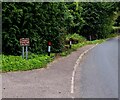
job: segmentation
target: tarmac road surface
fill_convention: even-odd
[[[118,52],[119,54],[118,49],[118,39],[116,38],[112,39],[109,39],[108,41],[98,45],[87,53],[88,54],[84,56],[80,64],[80,65],[77,70],[76,75],[76,91],[75,95],[75,97],[86,98],[118,98]],[[79,88],[77,87],[78,85],[79,83]],[[80,94],[78,95],[76,95],[76,94]]]
[[[118,98],[118,39],[114,38],[96,46],[84,55],[76,68],[76,70],[74,78],[74,91],[75,92],[71,93],[71,80],[73,71],[77,60],[82,53],[87,50],[94,46],[95,45],[90,45],[83,47],[72,53],[69,56],[61,58],[58,59],[49,64],[47,68],[34,70],[30,71],[20,72],[15,72],[3,73],[2,76],[2,97],[5,98]]]

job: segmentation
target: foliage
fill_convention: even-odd
[[[36,55],[34,54],[30,55],[28,60],[24,59],[23,60],[21,56],[16,56],[8,55],[10,56],[2,55],[2,70],[3,72],[16,71],[22,71],[34,69],[45,67],[47,63],[48,63],[54,59],[54,54],[50,55],[52,56],[42,55]]]
[[[69,41],[71,39],[74,41],[82,42],[86,41],[86,38],[79,35],[79,34],[73,33],[75,34],[70,34],[66,35],[66,41]]]
[[[6,54],[20,55],[21,53],[21,47],[19,44],[19,42],[20,38],[24,38],[26,37],[30,38],[30,45],[29,49],[30,51],[38,54],[41,53],[45,53],[47,49],[47,42],[50,41],[52,42],[52,51],[55,52],[61,52],[64,44],[64,37],[65,29],[64,20],[65,22],[64,14],[66,11],[66,9],[64,3],[34,3],[14,2],[16,3],[11,2],[11,3],[6,2],[4,3],[3,4],[3,9],[2,13],[3,19],[2,23],[3,25],[3,52]]]
[[[116,33],[112,33],[110,34],[109,34],[107,38],[113,38],[118,36],[120,34]]]
[[[114,26],[120,26],[120,16],[119,14],[118,18],[117,18]]]
[[[79,2],[55,2],[57,3],[49,2],[3,2],[2,7],[2,27],[3,25],[2,32],[2,41],[3,52],[4,54],[13,55],[21,55],[22,47],[21,47],[19,42],[20,38],[30,38],[30,45],[28,50],[33,53],[40,54],[46,53],[47,51],[47,45],[48,41],[52,41],[52,46],[51,51],[54,52],[61,52],[64,50],[65,42],[65,38],[66,34],[71,34],[75,33],[83,36],[89,39],[90,34],[91,35],[96,38],[104,38],[108,37],[112,30],[112,26],[113,26],[116,14],[115,12],[119,12],[120,8],[119,3],[111,2],[98,2],[94,3],[90,2],[83,2],[85,3]],[[77,36],[80,37],[76,34],[76,39],[78,39]],[[119,20],[117,20],[117,23],[119,23]]]
[[[83,18],[81,17],[82,9],[83,11],[82,6],[80,2],[67,2],[66,5],[68,9],[69,13],[68,17],[66,21],[67,25],[67,33],[70,34],[75,33],[79,34],[80,32],[81,27],[83,26],[84,22]]]
[[[29,52],[28,56],[29,54],[27,61],[26,59],[22,59],[22,56],[5,55],[0,55],[1,58],[2,56],[2,72],[18,71],[23,71],[35,69],[46,67],[46,65],[50,62],[55,58],[55,54],[52,53],[51,56],[47,56],[46,54],[41,54],[37,55],[30,52]],[[64,51],[61,54],[60,52],[60,56],[66,56],[71,53],[71,52],[76,50],[80,47],[90,44],[94,44],[103,42],[105,40],[103,40],[87,41],[84,37],[80,36],[77,34],[74,34],[66,36],[66,39],[72,38],[74,39],[78,39],[79,41],[80,42],[76,44],[72,44],[72,48],[70,49],[68,49]]]
[[[0,73],[2,70],[2,55],[0,53]]]
[[[86,45],[97,44],[98,43],[99,44],[105,41],[107,39],[99,39],[101,40],[88,41],[87,40],[83,42],[78,42],[80,43],[74,44],[73,43],[72,48],[62,52],[62,53],[59,54],[62,56],[66,56],[72,52],[73,51],[75,51],[81,47],[85,46]]]
[[[97,38],[106,38],[108,34],[110,34],[112,30],[112,27],[114,23],[114,11],[116,11],[116,8],[115,3],[111,2],[113,3],[104,2],[100,3],[101,2],[91,3],[90,3],[86,2],[88,3],[83,3],[83,11],[82,16],[85,21],[85,23],[81,30],[81,35],[85,36],[85,37],[89,38],[89,35],[92,35],[96,37]]]

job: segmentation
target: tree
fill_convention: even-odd
[[[80,34],[80,30],[84,23],[84,21],[82,17],[81,18],[82,9],[83,11],[82,6],[80,2],[68,2],[70,3],[66,3],[67,9],[68,7],[69,14],[67,15],[68,17],[67,23],[66,21],[68,27],[67,28],[69,34],[71,34],[75,33]]]
[[[2,20],[3,28],[3,51],[4,53],[9,54],[20,55],[21,53],[21,47],[19,43],[20,38],[24,38],[26,37],[30,38],[30,45],[29,49],[31,52],[38,53],[45,53],[47,49],[47,42],[50,41],[52,42],[52,52],[58,52],[62,51],[64,43],[64,35],[66,31],[65,17],[65,13],[67,12],[66,8],[65,3],[46,3],[48,2],[42,3],[43,2],[39,3],[25,3],[21,2],[9,3],[5,2],[7,3],[3,3],[3,12],[2,10],[3,22]]]
[[[102,3],[99,2],[95,3],[83,3],[83,11],[82,16],[85,22],[85,23],[81,30],[81,35],[85,36],[85,37],[89,38],[89,35],[91,35],[97,38],[104,38],[108,36],[108,34],[110,34],[112,30],[112,27],[114,23],[114,11],[116,11],[116,8],[115,3],[107,3],[109,2],[105,3],[106,2]]]

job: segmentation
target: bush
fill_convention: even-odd
[[[37,55],[33,54],[29,56],[28,59],[29,60],[23,59],[22,60],[22,56],[16,56],[8,55],[10,56],[2,55],[2,71],[5,72],[14,71],[18,71],[19,69],[19,71],[35,69],[45,67],[47,64],[48,63],[54,59],[54,54],[51,54],[51,56],[43,55]]]
[[[74,33],[75,34],[70,34],[66,35],[66,41],[69,41],[71,38],[74,45],[75,44],[77,43],[86,41],[86,39],[78,34]]]

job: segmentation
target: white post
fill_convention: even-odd
[[[48,56],[50,56],[50,52],[51,46],[48,46]]]
[[[71,39],[70,42],[70,48],[71,50],[72,43]]]
[[[24,46],[22,46],[22,57],[24,60]]]
[[[26,46],[26,59],[28,59],[28,46]]]
[[[70,39],[70,45],[72,45],[72,41]]]
[[[90,42],[91,40],[91,34],[90,36]]]

